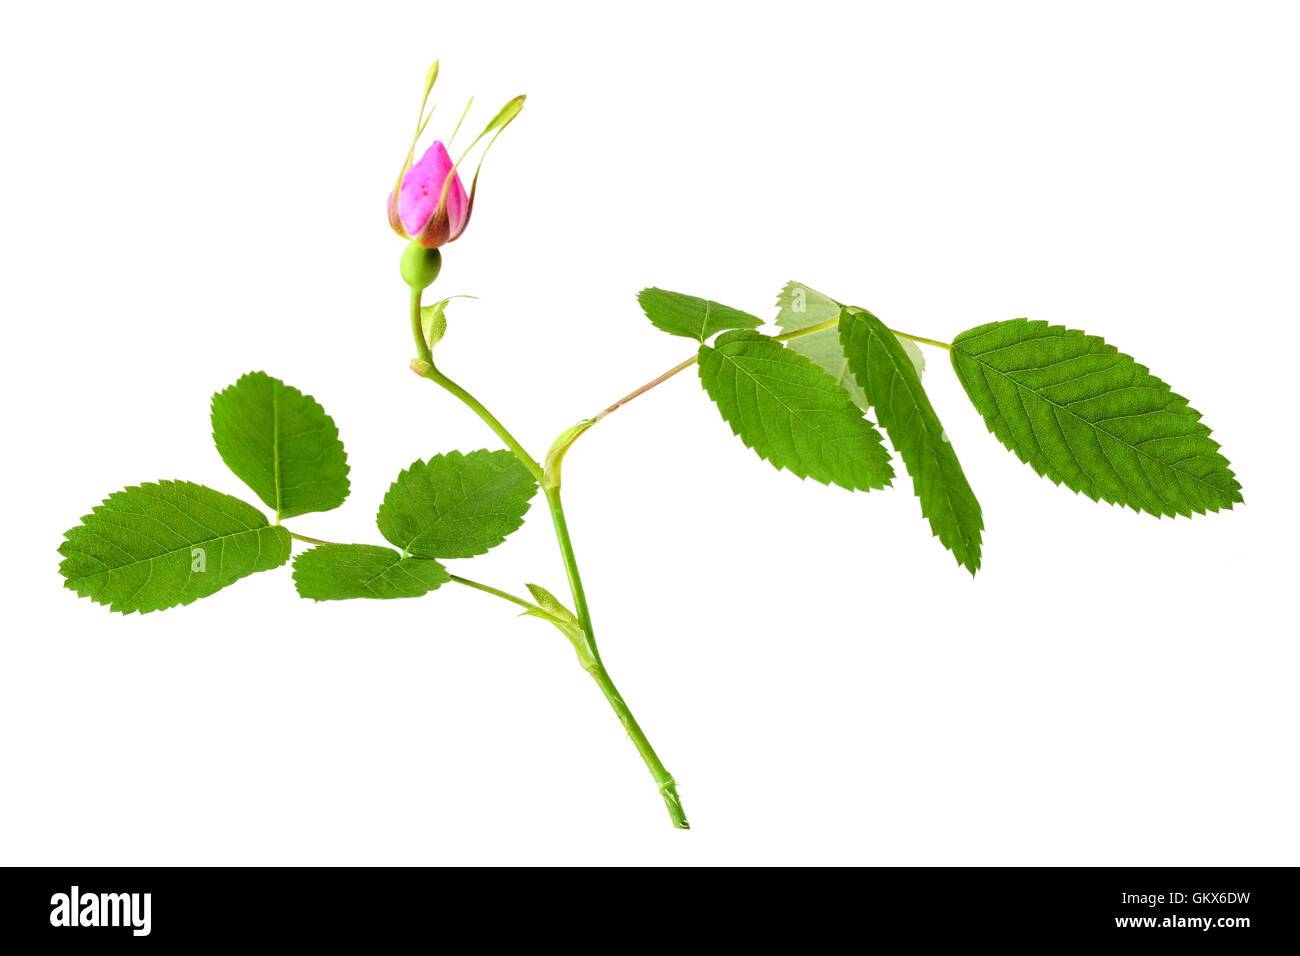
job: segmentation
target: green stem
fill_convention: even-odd
[[[543,481],[543,469],[527,452],[522,445],[488,409],[465,389],[439,370],[433,362],[431,351],[424,337],[421,325],[421,290],[412,289],[411,304],[411,322],[421,359],[425,364],[420,373],[449,392],[472,410],[499,437],[539,484]]]
[[[547,484],[544,488],[557,540],[561,553],[580,626],[586,634],[592,656],[597,666],[602,664],[597,647],[589,609],[561,501],[559,487]]]
[[[896,330],[890,329],[895,335],[904,338],[920,343],[929,345],[951,351],[952,347],[950,343],[946,343],[941,341]]]
[[[590,659],[586,667],[616,713],[628,734],[653,776],[670,815],[673,827],[689,830],[689,824],[683,810],[674,779],[665,767],[608,674],[599,655],[589,610],[562,504],[559,485],[547,483],[545,492],[566,570],[580,625],[586,636]]]
[[[774,341],[786,341],[812,334],[829,329],[837,327],[839,323],[839,317],[810,326],[773,336]]]
[[[289,531],[285,528],[288,532],[291,538],[306,543],[314,545],[331,545],[336,543],[315,538]]]
[[[438,370],[423,334],[421,319],[422,290],[413,288],[411,298],[411,322],[420,358],[418,373],[444,388],[472,410],[507,446],[544,489],[569,582],[576,613],[585,638],[585,655],[580,653],[580,658],[615,712],[654,778],[667,807],[674,827],[689,830],[674,779],[664,766],[606,671],[597,649],[589,610],[559,494],[558,474],[559,458],[555,462],[556,473],[549,476],[497,418],[469,392]],[[535,606],[506,592],[453,576],[452,579],[530,608]]]
[[[594,424],[624,405],[644,393],[661,384],[677,374],[697,364],[699,355],[693,355],[654,379],[621,398],[592,417],[589,421]]]
[[[452,574],[449,579],[456,583],[490,594],[529,610],[542,610],[537,605],[511,593],[461,576]]]
[[[433,364],[431,348],[425,338],[422,325],[421,307],[422,295],[422,289],[411,287],[410,318],[414,338],[416,343],[419,356],[422,360],[430,365]]]
[[[617,714],[627,733],[652,774],[667,808],[673,827],[681,829],[690,829],[690,825],[685,815],[674,779],[664,766],[602,665],[597,664],[590,672],[611,706]]]

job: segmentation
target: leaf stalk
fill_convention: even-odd
[[[586,421],[587,428],[582,428],[583,432],[629,402],[658,386],[683,371],[698,363],[698,353],[686,359],[677,365],[619,399]],[[837,327],[840,321],[838,317],[814,325],[770,337],[780,343]],[[896,330],[890,329],[896,336],[951,351],[951,345],[938,340]],[[574,434],[573,441],[579,436]]]

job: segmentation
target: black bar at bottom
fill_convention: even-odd
[[[365,946],[367,950],[417,939],[463,946],[466,932],[486,945],[533,934],[537,945],[582,944],[588,928],[599,922],[604,949],[641,944],[662,934],[678,948],[734,934],[735,941],[776,931],[803,933],[809,946],[831,933],[863,944],[900,937],[914,944],[939,941],[1177,945],[1201,943],[1237,950],[1263,944],[1293,948],[1300,935],[1300,897],[1294,868],[1230,869],[1073,869],[1069,868],[837,869],[817,875],[750,869],[699,879],[693,871],[621,872],[595,877],[577,867],[551,876],[430,869],[126,868],[13,868],[5,870],[6,890],[0,897],[0,941],[13,953],[11,942],[128,946],[212,944],[253,941]],[[707,938],[691,936],[707,926]]]

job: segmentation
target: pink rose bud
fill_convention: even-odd
[[[399,236],[411,239],[426,249],[433,250],[458,238],[464,231],[472,214],[478,177],[487,151],[500,133],[522,110],[525,96],[518,96],[507,103],[493,118],[457,161],[453,162],[446,146],[440,141],[434,141],[417,163],[412,164],[415,148],[414,142],[409,150],[395,189],[388,197],[388,217],[390,225]],[[479,159],[468,194],[461,181],[456,168],[474,146],[491,136]],[[434,63],[426,76],[425,89],[415,136],[416,141],[432,117],[432,110],[425,116],[425,106],[438,74],[438,64]]]
[[[427,248],[436,248],[459,237],[468,223],[470,208],[469,198],[444,144],[436,140],[416,164],[406,172],[395,202],[392,193],[389,198],[389,212],[390,224],[396,217],[403,233],[414,238]]]

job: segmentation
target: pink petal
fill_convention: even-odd
[[[453,167],[453,163],[443,143],[435,140],[418,162],[409,170],[403,180],[398,199],[398,211],[402,225],[410,235],[418,235],[435,212],[445,182]],[[447,198],[447,214],[452,234],[456,234],[463,224],[467,212],[468,198],[458,174],[453,175]]]

